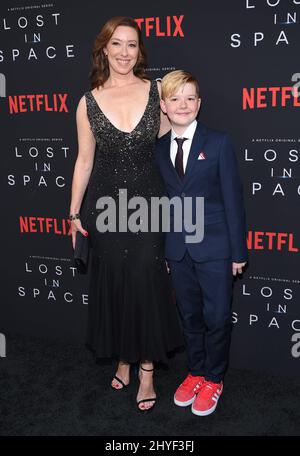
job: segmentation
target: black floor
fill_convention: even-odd
[[[207,417],[197,417],[192,414],[189,408],[178,408],[172,402],[174,391],[185,375],[185,357],[182,353],[170,360],[170,370],[158,369],[155,374],[155,386],[159,397],[157,405],[151,414],[143,415],[136,410],[135,399],[138,384],[135,375],[131,379],[131,385],[125,391],[113,391],[109,386],[113,370],[111,365],[102,366],[95,363],[92,355],[84,346],[27,337],[7,335],[7,357],[0,359],[0,436],[7,436],[261,436],[300,436],[299,380],[242,370],[229,369],[226,377],[224,390],[215,413]]]

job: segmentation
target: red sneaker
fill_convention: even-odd
[[[192,376],[190,373],[176,391],[174,397],[174,403],[179,406],[184,407],[192,404],[194,401],[198,392],[205,381],[205,378],[201,376]]]
[[[205,381],[201,388],[197,397],[192,406],[192,413],[193,413],[199,416],[205,416],[213,413],[217,406],[218,401],[223,390],[223,383],[214,383],[210,381]]]

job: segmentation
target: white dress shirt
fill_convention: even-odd
[[[192,142],[193,137],[197,126],[197,122],[195,119],[186,129],[182,135],[178,136],[172,128],[171,133],[170,157],[174,167],[175,167],[175,160],[178,148],[177,141],[176,143],[175,138],[179,137],[182,138],[186,138],[188,139],[183,142],[183,165],[184,173],[186,168],[186,167],[190,150]]]

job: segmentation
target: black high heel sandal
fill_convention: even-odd
[[[128,387],[129,385],[129,383],[127,384],[124,383],[124,381],[120,379],[116,374],[111,381],[115,380],[121,384],[123,386],[120,388],[114,388],[116,387],[112,386],[112,384],[110,385],[112,389],[117,391],[118,390],[122,390]]]
[[[157,398],[157,397],[153,398],[148,398],[137,401],[137,407],[139,411],[144,413],[147,412],[151,412],[154,408],[156,404]],[[138,406],[142,403],[144,403],[146,402],[154,402],[153,406],[147,409],[142,409]],[[147,372],[151,372],[154,371],[154,368],[150,369],[147,369],[143,368],[140,364],[140,369]]]
[[[115,375],[112,380],[116,380],[123,386],[120,388],[115,388],[115,387],[111,385],[111,388],[114,390],[122,390],[127,387],[129,386],[129,384],[125,384],[120,378]]]

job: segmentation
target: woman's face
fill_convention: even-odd
[[[104,52],[107,56],[110,69],[110,72],[115,72],[121,74],[126,74],[130,73],[133,69],[137,61],[139,53],[139,47],[138,36],[137,32],[134,28],[127,26],[118,26],[114,32],[111,38],[104,49],[103,48]]]

